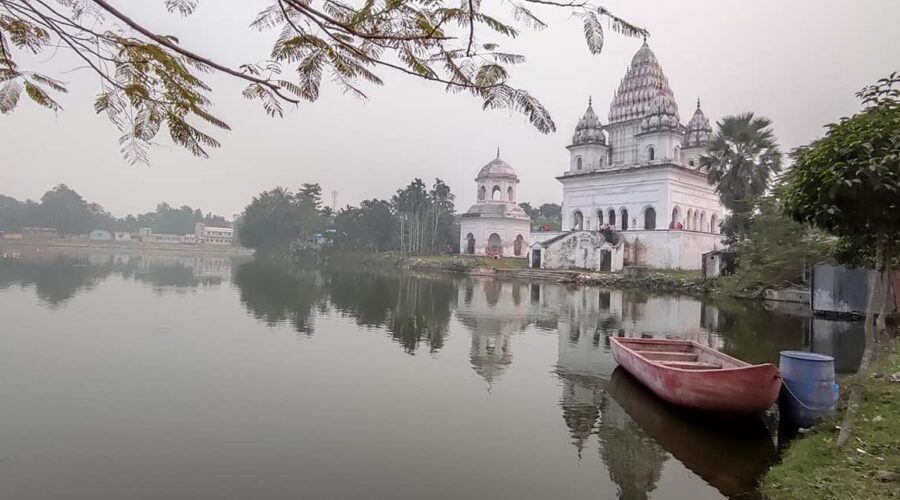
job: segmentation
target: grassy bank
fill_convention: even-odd
[[[493,259],[485,257],[480,257],[453,255],[437,255],[435,256],[414,256],[405,258],[403,265],[409,269],[423,271],[431,270],[436,271],[459,272],[470,272],[479,268],[488,269],[523,269],[527,267],[527,259]]]
[[[865,388],[864,398],[859,411],[854,434],[845,449],[837,450],[833,445],[838,433],[836,426],[840,424],[842,412],[817,426],[807,435],[791,444],[780,464],[772,468],[763,479],[762,491],[769,500],[888,499],[900,499],[900,383],[891,381],[891,375],[900,371],[900,339],[895,339],[881,358],[879,373],[884,376],[859,381],[845,380],[845,387],[854,382],[864,384]]]

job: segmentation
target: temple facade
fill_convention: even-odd
[[[707,174],[699,170],[699,157],[706,152],[712,129],[698,102],[692,116],[686,125],[682,124],[674,95],[656,57],[645,40],[633,59],[610,105],[607,124],[602,124],[589,99],[587,110],[579,121],[568,149],[570,156],[568,168],[557,178],[563,187],[562,222],[564,231],[598,231],[607,226],[624,237],[624,264],[662,268],[701,269],[702,254],[721,248],[719,227],[724,211],[714,187],[707,180]]]
[[[519,180],[513,168],[499,157],[499,150],[497,157],[480,169],[476,178],[477,200],[461,217],[460,226],[460,249],[463,254],[497,257],[527,258],[530,239],[530,218],[517,203],[517,188]]]

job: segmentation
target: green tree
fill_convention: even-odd
[[[41,221],[42,226],[55,228],[60,235],[84,234],[90,231],[93,217],[84,199],[76,192],[63,183],[42,195],[40,207]]]
[[[708,172],[709,182],[716,185],[716,189],[723,205],[732,212],[733,224],[739,240],[743,240],[748,219],[754,210],[753,201],[765,194],[771,178],[781,170],[782,154],[777,144],[769,118],[755,116],[751,111],[734,116],[728,116],[716,124],[718,129],[711,139],[708,153],[700,157],[700,167]]]
[[[481,100],[483,109],[507,108],[524,114],[537,129],[546,134],[556,129],[549,113],[533,95],[509,84],[509,67],[525,61],[521,55],[501,51],[499,41],[515,39],[521,29],[541,29],[547,26],[532,9],[565,8],[581,18],[590,53],[601,53],[605,36],[602,21],[608,21],[611,30],[634,38],[648,33],[589,0],[569,3],[540,0],[498,1],[482,10],[482,2],[447,3],[442,0],[373,0],[352,4],[331,0],[277,0],[262,10],[250,24],[253,30],[277,32],[272,50],[252,63],[233,66],[220,61],[229,54],[201,55],[168,33],[157,32],[106,0],[74,1],[0,0],[0,113],[14,110],[23,91],[34,103],[55,111],[61,108],[51,95],[67,91],[64,82],[36,70],[56,54],[56,48],[64,47],[100,77],[100,91],[93,102],[96,112],[107,116],[120,132],[121,153],[131,163],[148,163],[149,148],[161,130],[167,130],[172,141],[197,156],[207,157],[208,150],[220,145],[202,126],[228,130],[228,125],[212,113],[211,90],[203,75],[212,71],[245,82],[244,98],[259,101],[267,114],[282,117],[284,105],[317,100],[323,76],[335,83],[343,92],[366,99],[360,81],[381,85],[380,71],[397,72],[444,86],[448,92],[466,92]],[[200,0],[164,0],[168,10],[188,17],[197,8]],[[512,23],[492,14],[505,11]]]
[[[786,212],[796,220],[814,224],[836,235],[856,240],[858,244],[874,246],[876,279],[871,284],[866,316],[866,345],[859,371],[866,377],[876,356],[879,333],[884,330],[890,294],[893,243],[900,238],[900,158],[900,89],[900,74],[895,73],[856,94],[862,99],[864,110],[835,124],[828,125],[825,137],[793,151],[794,167],[786,174],[783,195]],[[843,445],[849,439],[853,421],[861,396],[859,386],[851,390],[851,403],[836,444]]]
[[[343,250],[354,250],[380,252],[396,249],[398,243],[399,221],[393,211],[391,203],[385,200],[372,199],[361,202],[359,207],[347,207],[339,212],[335,217],[335,227],[338,234],[336,245]]]
[[[739,255],[739,271],[734,275],[723,278],[723,285],[738,294],[749,293],[756,294],[769,287],[802,283],[807,269],[812,265],[829,260],[833,247],[832,239],[819,230],[798,222],[784,215],[778,201],[772,197],[765,197],[753,203],[757,208],[752,217],[744,240],[736,243],[735,248]]]
[[[252,199],[251,203],[244,209],[241,218],[242,222],[238,229],[238,236],[243,246],[254,249],[261,254],[266,255],[285,256],[289,254],[291,245],[300,235],[298,211],[293,194],[289,190],[282,188],[277,188],[261,193]]]

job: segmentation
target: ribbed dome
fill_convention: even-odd
[[[575,130],[572,141],[573,145],[593,143],[606,144],[606,139],[602,129],[602,125],[599,118],[593,110],[591,101],[589,98],[589,104],[585,113],[578,123]]]
[[[643,132],[663,130],[676,130],[681,127],[679,113],[678,115],[677,105],[671,95],[661,94],[655,97],[647,107],[647,113],[641,123],[641,128]]]
[[[658,95],[668,96],[674,104],[674,96],[667,79],[654,54],[645,40],[642,46],[633,58],[630,66],[617,90],[609,110],[609,122],[614,123],[627,120],[643,118],[647,114],[649,105]]]
[[[712,133],[712,129],[709,121],[701,109],[699,98],[697,102],[697,107],[687,126],[683,145],[686,147],[701,147],[707,145]]]
[[[498,157],[487,164],[479,171],[477,179],[505,177],[508,178],[517,179],[516,173],[512,167],[498,156]]]

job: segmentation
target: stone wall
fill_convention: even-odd
[[[625,239],[625,265],[635,265],[663,269],[674,269],[699,270],[702,266],[702,254],[723,248],[722,235],[680,230],[637,230],[621,232]]]

